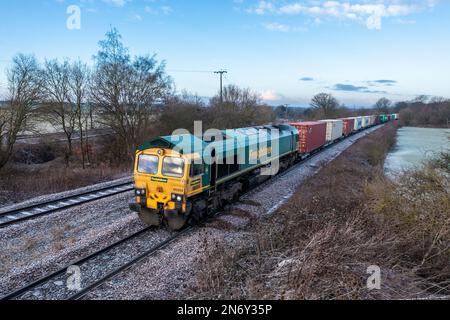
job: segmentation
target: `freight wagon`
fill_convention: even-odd
[[[354,131],[358,131],[362,129],[363,127],[363,118],[361,117],[353,117],[349,119],[354,119],[355,123],[354,124]]]
[[[363,125],[362,123],[363,128],[366,128],[370,126],[371,117],[369,116],[364,116],[363,119]]]
[[[343,122],[343,135],[346,136],[350,135],[354,130],[355,126],[355,119],[353,118],[345,118],[340,120],[344,121]]]
[[[298,130],[299,138],[299,152],[302,154],[308,154],[318,149],[326,144],[327,124],[323,122],[303,122],[299,123],[290,124]]]
[[[380,116],[374,116],[374,125],[379,125],[381,123],[380,120]]]
[[[343,121],[341,120],[332,119],[329,119],[325,120],[321,120],[321,122],[323,122],[327,124],[326,140],[328,142],[332,142],[336,140],[341,138],[343,135]]]

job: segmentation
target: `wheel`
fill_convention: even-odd
[[[140,212],[138,215],[141,221],[145,224],[149,226],[160,226],[162,223],[162,216],[153,211],[149,210],[145,208],[141,208]]]
[[[188,219],[189,214],[181,214],[176,210],[166,210],[165,213],[165,220],[167,223],[169,229],[173,231],[177,231],[182,229],[186,226]]]
[[[185,217],[178,215],[179,216],[169,218],[166,220],[168,225],[168,228],[172,231],[178,231],[184,228],[187,224],[188,219]]]

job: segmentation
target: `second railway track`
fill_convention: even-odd
[[[131,191],[133,190],[133,185],[131,179],[130,181],[116,184],[106,187],[104,187],[60,198],[54,200],[46,201],[20,208],[2,212],[0,212],[0,228],[46,215],[55,212],[108,197],[119,194]]]
[[[181,235],[181,233],[172,234],[168,232],[161,230],[161,232],[152,232],[153,228],[149,227],[141,230],[94,253],[68,265],[2,297],[1,300],[52,300],[56,299],[60,300],[75,299],[80,296],[89,291],[101,281],[108,279],[114,274],[135,263],[137,259],[142,258],[142,252],[145,252],[146,256],[153,252],[160,250],[164,244],[172,241]],[[72,265],[80,269],[80,288],[74,292],[70,290],[67,284],[70,275],[66,274]],[[151,241],[157,244],[150,250],[146,248]]]

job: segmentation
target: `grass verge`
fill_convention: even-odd
[[[430,164],[420,170],[406,173],[393,182],[384,176],[383,167],[385,156],[395,142],[396,126],[390,125],[360,140],[301,187],[291,199],[271,217],[254,222],[246,233],[246,240],[237,246],[231,247],[223,243],[202,246],[204,254],[199,259],[200,263],[197,286],[192,289],[194,298],[248,299],[389,299],[424,298],[449,294],[450,276],[450,227],[449,180],[440,160],[439,166]],[[381,290],[367,290],[368,270],[371,266],[380,266],[382,278]]]

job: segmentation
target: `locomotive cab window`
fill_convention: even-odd
[[[182,178],[184,174],[184,163],[185,163],[183,159],[174,157],[165,157],[163,161],[162,172],[163,175],[165,176],[178,178]]]
[[[151,155],[141,155],[139,156],[138,165],[138,171],[139,173],[150,174],[156,174],[158,171],[158,167],[159,159],[157,156]]]
[[[193,164],[195,163],[191,164],[190,173],[190,177],[194,177],[199,176],[204,174],[204,165],[202,164]]]

